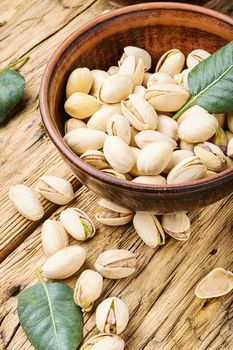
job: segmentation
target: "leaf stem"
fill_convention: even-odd
[[[39,281],[43,284],[44,284],[44,282],[43,278],[41,274],[41,271],[38,269],[35,270],[35,271]]]
[[[13,62],[7,66],[0,70],[0,74],[1,73],[6,70],[10,69],[14,67],[20,63],[27,61],[29,58],[29,57],[30,56],[26,55],[17,60]]]
[[[193,105],[194,105],[195,99],[196,101],[196,96],[193,97],[179,110],[173,115],[172,119],[177,120],[187,109]]]

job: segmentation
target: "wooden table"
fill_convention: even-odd
[[[10,4],[9,0],[1,0],[0,5],[0,67],[27,53],[31,58],[20,70],[27,80],[24,100],[19,111],[12,120],[0,128],[0,180],[1,186],[0,233],[1,282],[0,295],[1,304],[0,309],[1,324],[0,333],[0,349],[19,350],[33,349],[19,324],[16,309],[16,296],[28,286],[36,283],[35,269],[41,266],[46,259],[41,247],[40,235],[42,222],[49,217],[58,218],[62,208],[44,200],[45,218],[39,222],[30,222],[18,214],[8,199],[8,190],[11,185],[21,182],[33,187],[41,174],[54,174],[71,180],[76,191],[76,200],[69,206],[77,206],[93,217],[97,209],[97,196],[81,186],[66,167],[46,134],[41,122],[38,97],[41,76],[52,53],[59,44],[75,29],[103,12],[122,6],[127,3],[98,0],[15,0]],[[201,301],[194,296],[194,289],[200,279],[216,266],[232,270],[233,250],[232,221],[233,209],[233,195],[207,208],[191,214],[192,228],[192,237],[186,244],[167,238],[167,244],[158,250],[148,248],[137,236],[130,223],[124,227],[112,228],[97,225],[98,231],[97,237],[85,245],[88,250],[87,268],[91,268],[97,256],[104,250],[112,248],[126,248],[136,253],[138,260],[138,270],[134,276],[115,282],[106,279],[103,298],[113,295],[119,296],[128,304],[130,311],[130,322],[123,336],[127,344],[126,350],[169,350],[173,349],[186,350],[233,350],[233,322],[232,293],[220,298]],[[212,0],[207,6],[233,15],[233,0]],[[94,320],[94,314],[86,314],[85,319],[85,335],[90,336],[97,333]],[[67,281],[70,285],[74,287],[77,275]]]

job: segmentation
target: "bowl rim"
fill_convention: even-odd
[[[83,25],[71,33],[56,49],[50,59],[46,67],[42,78],[39,97],[41,117],[46,130],[51,140],[66,159],[75,167],[79,168],[93,178],[112,186],[122,188],[129,191],[134,190],[138,192],[154,193],[177,193],[190,191],[194,192],[200,190],[200,186],[211,188],[233,179],[233,168],[228,169],[216,174],[215,176],[194,181],[189,184],[159,185],[153,185],[134,182],[127,180],[122,180],[105,174],[99,170],[89,165],[80,159],[68,146],[63,139],[62,135],[58,131],[51,121],[47,97],[48,95],[49,81],[59,59],[71,43],[78,37],[98,25],[107,21],[112,18],[116,18],[122,15],[132,12],[154,9],[177,9],[183,11],[190,11],[206,15],[223,21],[233,26],[233,19],[230,17],[217,11],[199,6],[185,3],[163,2],[159,2],[153,3],[151,2],[123,7],[100,15]]]

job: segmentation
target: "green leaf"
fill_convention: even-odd
[[[83,318],[81,310],[74,302],[73,297],[73,290],[68,286],[62,283],[46,283],[43,281],[25,290],[18,298],[18,302],[17,309],[20,322],[31,344],[38,350],[76,350],[82,340],[83,330]]]
[[[11,110],[18,104],[22,97],[25,85],[25,80],[23,76],[19,73],[16,71],[7,69],[0,72],[0,123],[4,121]]]
[[[233,41],[232,41],[220,49],[192,69],[188,76],[188,82],[190,93],[192,94],[192,98],[173,116],[174,119],[178,119],[180,115],[192,105],[197,104],[211,113],[233,113],[233,107],[232,99],[233,95]]]

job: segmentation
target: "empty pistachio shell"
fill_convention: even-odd
[[[145,184],[158,185],[166,185],[166,180],[163,176],[159,175],[155,175],[157,176],[140,176],[136,177],[131,181],[133,182]]]
[[[130,76],[121,74],[114,74],[116,75],[109,76],[103,83],[99,90],[98,99],[103,103],[107,103],[111,104],[122,102],[120,101],[125,100],[129,97],[127,96],[132,93],[134,86],[132,78]]]
[[[105,225],[112,226],[119,226],[124,225],[130,222],[133,218],[133,213],[119,213],[115,211],[107,209],[103,209],[95,215],[95,217],[96,221]]]
[[[93,223],[86,213],[83,212],[83,211],[76,208],[68,208],[61,212],[60,216],[60,220],[66,231],[74,238],[78,240],[83,241],[89,239],[93,237],[95,233],[95,227]]]
[[[91,129],[101,130],[102,131],[106,132],[107,130],[107,122],[109,118],[113,115],[117,113],[121,113],[121,105],[119,104],[115,104],[113,105],[103,105],[103,107],[91,116],[91,117],[87,123],[87,127]]]
[[[126,327],[128,323],[129,319],[129,313],[127,305],[120,299],[116,297],[110,297],[101,302],[98,306],[96,312],[96,325],[100,332],[118,334],[122,333]]]
[[[231,158],[233,158],[233,139],[231,139],[228,144],[227,149],[227,156]]]
[[[118,74],[119,73],[119,69],[121,69],[117,66],[112,66],[108,69],[107,73],[110,75]]]
[[[210,56],[210,53],[204,50],[200,49],[195,49],[197,50],[194,50],[188,55],[186,63],[188,68],[191,69]]]
[[[127,250],[119,249],[113,250],[108,250],[102,253],[97,259],[95,265],[96,270],[100,273],[103,277],[111,279],[118,279],[127,277],[135,272],[136,266],[136,258],[134,254]]]
[[[66,180],[59,177],[53,176],[44,175],[39,178],[35,188],[38,193],[48,200],[56,204],[63,205],[67,204],[74,199],[74,193],[73,188],[70,182]]]
[[[175,120],[170,117],[166,115],[160,114],[158,117],[158,125],[157,129],[158,131],[167,135],[173,139],[176,140],[177,138],[178,124]]]
[[[67,278],[77,272],[83,264],[86,258],[86,253],[84,249],[79,246],[75,245],[73,246],[69,246],[60,250],[53,255],[49,257],[47,261],[43,264],[42,270],[44,277],[52,279],[62,279]]]
[[[161,225],[156,216],[146,212],[136,212],[136,213],[133,220],[133,224],[136,231],[142,240],[149,246],[153,248],[157,247],[157,246],[165,244],[165,235],[161,226]]]
[[[16,209],[17,209],[19,213],[28,219],[32,221],[36,221],[41,219],[42,218],[44,214],[44,210],[41,203],[36,194],[34,191],[25,185],[21,184],[19,184],[12,186],[9,190],[9,196]]]
[[[139,95],[140,97],[144,98],[146,89],[144,88],[146,87],[140,86],[135,86],[134,91],[133,89],[133,94]]]
[[[127,118],[126,118],[120,114],[115,114],[110,117],[109,118],[107,122],[107,129],[108,135],[113,136],[118,136],[124,141],[128,144],[129,144],[131,137],[131,131],[130,124]]]
[[[100,297],[103,289],[103,277],[97,272],[90,270],[84,270],[78,279],[75,286],[74,291],[74,299],[75,303],[81,307],[82,311],[86,311],[87,312],[91,310],[95,301]]]
[[[122,207],[115,203],[111,201],[107,200],[103,198],[98,202],[99,206],[100,206],[107,209],[112,210],[118,213],[132,213],[132,210],[131,210],[127,208]]]
[[[109,76],[110,75],[106,72],[102,70],[93,70],[91,71],[93,78],[93,82],[92,87],[90,93],[92,95],[96,97],[98,96],[98,94],[99,90],[103,83]]]
[[[102,169],[101,171],[106,174],[113,177],[123,180],[126,180],[126,176],[124,174],[120,173],[119,172],[114,170],[115,169]]]
[[[155,142],[165,142],[169,144],[172,148],[175,148],[177,145],[177,143],[169,136],[163,133],[156,130],[146,130],[139,132],[135,137],[135,141],[138,147],[142,149],[143,148],[149,144]]]
[[[84,119],[89,117],[93,114],[98,110],[99,110],[101,106],[95,97],[79,92],[75,93],[73,93],[66,101],[64,107],[66,112],[71,116],[78,119]]]
[[[180,161],[169,173],[167,179],[167,184],[181,184],[193,181],[200,179],[204,177],[207,169],[203,164],[199,158],[195,156],[193,156]]]
[[[144,130],[149,129],[154,130],[157,126],[158,122],[158,118],[157,114],[151,105],[144,99],[138,95],[134,94],[130,94],[132,95],[129,95],[129,100],[121,102],[121,106],[123,115],[128,119],[130,123],[135,129],[140,130]]]
[[[169,172],[172,168],[173,168],[181,161],[194,155],[192,151],[188,150],[180,150],[182,149],[173,151],[171,158],[168,164],[164,170],[165,173]]]
[[[227,150],[227,146],[228,142],[227,137],[223,129],[221,128],[220,127],[210,141],[212,142],[221,149],[224,154],[226,154]]]
[[[188,84],[188,75],[190,71],[190,69],[186,69],[184,70],[180,73],[179,74],[175,74],[173,78],[174,78],[175,82],[179,85],[180,85],[184,86],[187,90],[189,89]]]
[[[144,64],[141,58],[138,59],[140,60],[136,60],[135,56],[131,56],[133,55],[126,57],[124,61],[121,65],[119,70],[119,74],[128,75],[133,79],[134,85],[134,86],[139,85],[141,85],[143,81],[145,69]]]
[[[70,119],[66,121],[65,126],[65,134],[74,129],[83,128],[87,128],[87,124],[82,120],[77,119],[73,118],[70,118]]]
[[[167,73],[171,76],[172,76],[181,72],[184,66],[185,61],[185,57],[183,53],[178,49],[173,49],[164,53],[159,60],[156,67],[156,72],[162,72]]]
[[[162,83],[158,83],[153,85],[147,89],[145,95],[145,99],[150,102],[154,109],[163,112],[174,112],[181,108],[188,100],[190,96],[189,92],[183,86],[179,86],[174,84]]]
[[[172,155],[172,151],[173,149],[171,145],[169,143],[160,141],[152,143],[151,143],[146,146],[141,150],[139,155],[137,159],[137,166],[140,172],[144,174],[145,175],[158,175],[164,170],[168,163]]]
[[[111,334],[99,334],[86,341],[85,343],[81,348],[80,350],[124,350],[124,342],[119,336]]]
[[[182,140],[180,142],[180,150],[188,150],[193,152],[195,145],[194,143],[190,143]]]
[[[86,129],[82,128],[81,129],[77,129],[69,131],[64,137],[64,139],[67,144],[75,153],[80,155],[89,150],[97,150],[103,148],[104,143],[107,137],[107,136],[103,131],[85,128]]]
[[[212,298],[222,296],[230,292],[233,288],[233,273],[229,271],[222,268],[216,268],[210,272],[205,278],[200,281],[195,290],[195,293],[197,297],[201,299]]]
[[[58,251],[64,248],[69,245],[68,236],[62,225],[57,221],[48,219],[43,224],[41,234],[42,243],[43,249],[46,255],[50,256],[54,254]]]
[[[232,134],[233,132],[233,114],[227,114],[227,122],[228,128]]]
[[[188,215],[184,212],[180,212],[178,213],[163,215],[162,217],[162,221],[161,223],[164,230],[164,231],[172,237],[178,240],[185,241],[189,239],[191,231],[190,230],[190,221]]]
[[[76,92],[80,92],[88,94],[90,91],[93,81],[93,77],[91,71],[87,68],[76,68],[70,75],[67,82],[66,89],[66,96],[67,98],[71,96],[72,94]]]
[[[225,155],[219,147],[212,143],[208,142],[204,142],[194,147],[194,154],[200,158],[202,162],[207,168],[209,170],[215,171],[218,172],[223,171],[226,165]]]
[[[103,153],[103,152],[96,150],[88,150],[81,155],[80,158],[88,164],[100,170],[105,168],[109,166],[108,162],[107,162]]]
[[[148,80],[147,85],[148,88],[155,84],[160,83],[176,84],[176,82],[168,73],[160,72],[156,72],[158,73],[151,74]]]
[[[223,128],[225,124],[226,116],[224,113],[217,113],[219,114],[214,114],[217,120],[218,120],[219,126],[221,128]]]
[[[119,62],[119,65],[121,65],[128,56],[134,56],[136,59],[136,64],[140,59],[143,61],[145,69],[145,71],[148,71],[151,67],[151,57],[149,53],[143,49],[136,47],[132,46],[128,46],[124,48],[124,52]]]

